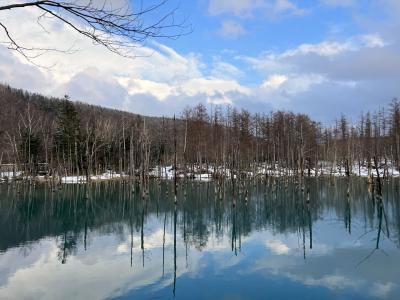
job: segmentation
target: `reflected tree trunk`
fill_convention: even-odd
[[[142,209],[141,224],[141,242],[142,258],[142,265],[144,269],[144,254],[145,250],[144,245],[144,223],[145,211],[145,207],[144,205]],[[146,202],[147,204],[147,201]]]
[[[177,208],[175,205],[174,210],[174,277],[173,292],[174,298],[176,294],[176,282],[177,264],[177,259],[176,242],[176,234],[177,216]]]
[[[162,261],[162,270],[163,268],[162,274],[164,277],[165,265],[165,238],[166,224],[167,214],[165,211],[164,219],[163,234],[163,238]]]

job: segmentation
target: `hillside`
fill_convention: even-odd
[[[36,118],[45,118],[48,123],[55,122],[63,104],[65,99],[50,97],[46,97],[42,95],[25,91],[20,89],[16,89],[4,84],[0,84],[0,132],[10,131],[23,120],[28,111]],[[103,118],[110,119],[114,121],[124,119],[128,121],[142,118],[142,116],[128,112],[114,109],[106,108],[100,106],[92,105],[81,102],[76,102],[70,101],[76,109],[82,122],[86,122],[88,118],[95,115],[99,118]],[[153,117],[145,117],[146,121],[150,128],[162,119],[161,118]]]

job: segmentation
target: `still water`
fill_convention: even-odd
[[[400,299],[400,208],[398,179],[385,184],[383,202],[370,195],[364,180],[354,179],[349,183],[343,179],[308,179],[305,183],[310,195],[298,189],[297,184],[278,181],[276,185],[250,184],[247,204],[243,196],[237,199],[237,206],[233,209],[229,190],[222,201],[215,197],[213,183],[189,183],[185,193],[180,188],[177,207],[173,204],[171,182],[151,183],[149,199],[145,200],[130,192],[128,186],[117,183],[102,183],[87,187],[83,185],[67,185],[55,192],[45,186],[0,185],[0,299]],[[350,183],[350,197],[346,196]]]

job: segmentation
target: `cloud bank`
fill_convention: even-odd
[[[255,56],[226,51],[208,61],[203,57],[202,52],[181,53],[165,45],[153,42],[146,46],[136,48],[137,57],[133,60],[114,55],[84,39],[53,19],[43,20],[42,24],[49,33],[44,33],[36,22],[39,13],[30,9],[6,15],[1,21],[8,25],[14,35],[27,46],[50,47],[56,45],[74,46],[78,51],[68,55],[50,52],[34,60],[39,65],[52,66],[48,69],[34,66],[15,53],[0,45],[0,81],[16,87],[53,96],[69,95],[72,99],[148,115],[169,115],[178,114],[187,106],[195,105],[200,102],[206,105],[228,104],[254,112],[267,113],[274,108],[308,113],[317,120],[329,123],[343,113],[355,118],[363,111],[376,109],[389,103],[392,98],[400,95],[400,50],[397,36],[384,29],[396,27],[396,21],[377,25],[376,32],[355,35],[345,38],[329,39],[314,43],[305,43],[280,51],[267,49]],[[293,11],[299,7],[290,1],[274,1],[254,0],[238,1],[210,0],[207,13],[214,15],[223,14],[239,15],[249,17],[258,9],[273,5],[277,13]],[[240,24],[226,20],[219,33],[237,37],[245,33]],[[321,1],[328,6],[350,6],[353,1],[332,1]],[[387,5],[393,5],[392,14],[400,9],[396,3],[386,0]]]

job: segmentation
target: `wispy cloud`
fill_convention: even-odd
[[[336,7],[350,7],[356,5],[358,1],[356,0],[320,0],[322,4],[329,6]]]
[[[234,1],[228,0],[210,0],[209,3],[208,10],[209,14],[214,16],[224,14],[231,14],[243,18],[248,18],[252,17],[257,13],[258,13],[266,17],[272,18],[279,17],[285,15],[302,15],[306,14],[309,10],[298,7],[293,1],[287,0],[238,0]]]
[[[246,31],[240,23],[232,20],[226,20],[221,23],[221,26],[218,32],[219,35],[226,38],[236,38],[246,34]]]

